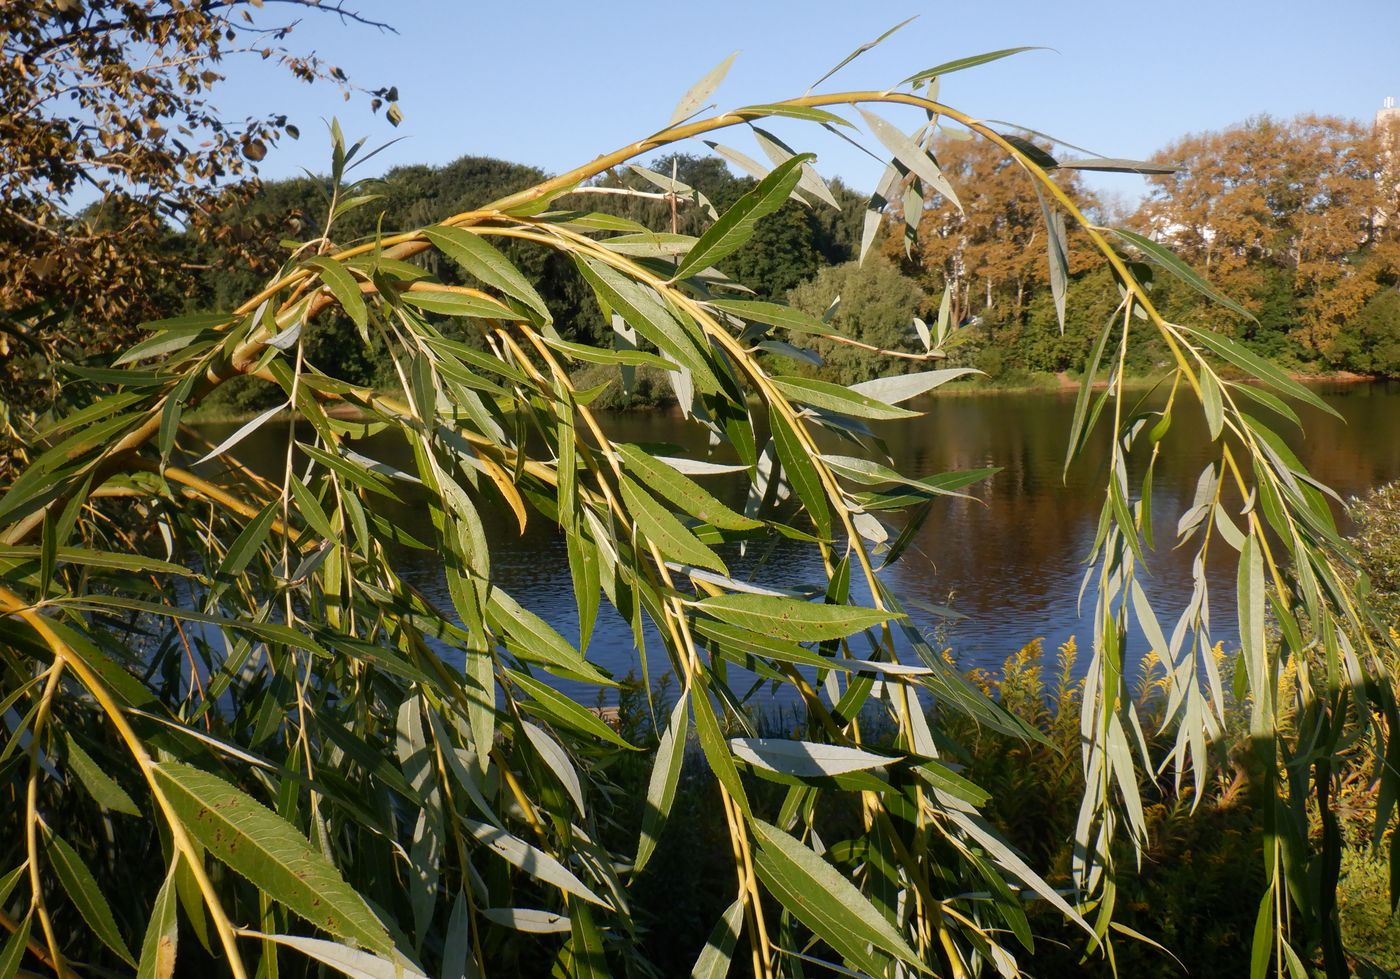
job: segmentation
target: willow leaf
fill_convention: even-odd
[[[1241,305],[1217,290],[1186,263],[1165,247],[1140,234],[1122,228],[1107,229],[1138,249],[1148,258],[1206,297],[1253,322],[1257,322],[1254,316]]]
[[[732,530],[747,530],[761,527],[762,523],[737,513],[706,490],[665,462],[659,460],[632,444],[618,444],[618,449],[625,467],[648,489],[670,502],[684,512],[716,528]]]
[[[1031,50],[1048,50],[1041,46],[1023,46],[998,50],[952,60],[921,71],[905,79],[901,84],[906,85],[917,85],[922,82],[958,71],[988,63]]]
[[[536,679],[518,671],[507,669],[506,674],[534,699],[534,704],[528,706],[579,732],[597,737],[631,751],[635,749],[595,713]]]
[[[393,952],[393,943],[384,927],[359,894],[344,879],[338,869],[291,824],[220,777],[181,762],[166,762],[153,766],[154,777],[186,831],[209,852],[274,899],[320,929],[385,955]]]
[[[427,979],[424,975],[413,968],[400,957],[391,959],[336,942],[308,937],[243,931],[243,935],[249,938],[272,942],[297,951],[323,964],[352,979]]]
[[[962,377],[984,373],[976,369],[963,367],[903,374],[880,378],[851,385],[849,391],[890,404],[900,403],[928,392],[944,384]]]
[[[873,975],[887,975],[888,963],[872,947],[896,958],[925,975],[931,972],[901,934],[890,924],[858,889],[820,856],[779,828],[756,818],[749,821],[759,845],[754,855],[755,869],[767,889],[774,893],[784,907],[853,965]]]
[[[462,823],[471,835],[502,858],[536,879],[597,905],[607,908],[610,904],[588,887],[575,875],[550,854],[529,844],[498,827],[464,818]]]
[[[826,492],[811,457],[801,443],[794,429],[781,415],[770,413],[770,423],[773,443],[784,473],[821,537],[830,539],[832,531],[832,522]]]
[[[837,384],[817,379],[792,376],[776,376],[771,379],[774,386],[788,398],[801,403],[854,417],[878,420],[892,420],[916,417],[921,413],[895,407],[862,392]]]
[[[691,979],[724,979],[729,973],[735,948],[743,922],[744,908],[742,900],[735,899],[716,924],[692,969]]]
[[[738,54],[736,50],[697,82],[692,88],[687,91],[677,105],[668,124],[674,126],[689,118],[701,109],[726,76]]]
[[[938,193],[955,206],[961,214],[963,208],[956,192],[928,152],[917,145],[910,137],[882,118],[862,108],[860,112],[872,132],[898,162],[919,177],[926,189]]]
[[[697,610],[722,622],[748,629],[760,634],[797,642],[832,640],[842,638],[897,617],[888,612],[859,606],[822,604],[774,596],[735,594],[703,599],[693,605]]]
[[[66,731],[64,737],[69,765],[92,797],[104,808],[127,815],[140,816],[140,811],[130,797],[115,780],[94,761]]]
[[[744,195],[705,232],[676,271],[674,278],[680,280],[715,264],[745,244],[751,237],[759,220],[781,207],[791,195],[802,175],[801,166],[815,157],[811,154],[801,154],[774,168],[755,188]]]
[[[72,847],[56,834],[49,833],[47,855],[54,874],[84,920],[99,940],[133,968],[137,965],[119,931],[110,906],[91,871]]]
[[[154,903],[143,941],[137,979],[169,979],[174,973],[178,943],[178,932],[176,882],[177,863],[172,865]]]
[[[305,264],[319,271],[323,281],[342,308],[355,324],[362,329],[366,327],[368,320],[367,308],[358,283],[344,265],[334,259],[323,256],[314,256],[307,259]]]
[[[731,748],[736,758],[762,768],[800,778],[811,777],[829,777],[886,766],[900,760],[854,748],[805,741],[764,738],[737,738],[730,741]]]
[[[552,318],[547,304],[534,287],[503,253],[490,244],[480,235],[464,229],[439,225],[425,229],[423,233],[435,246],[470,274],[484,283],[520,301],[539,314],[548,323]]]
[[[0,951],[0,979],[12,979],[17,975],[25,954],[31,930],[33,917],[31,913],[25,915]]]
[[[655,501],[649,494],[630,479],[623,477],[620,484],[623,500],[637,527],[654,546],[668,559],[718,572],[725,575],[729,574],[727,567],[717,554],[704,544],[668,510]]]
[[[641,830],[633,872],[640,873],[655,851],[661,832],[674,801],[684,758],[688,729],[687,697],[683,695],[676,701],[668,725],[661,738],[654,760],[647,790]]]

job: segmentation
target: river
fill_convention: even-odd
[[[962,666],[995,668],[1029,640],[1043,636],[1048,652],[1074,634],[1087,643],[1093,599],[1082,612],[1077,603],[1084,559],[1092,542],[1103,493],[1106,455],[1102,428],[1090,449],[1062,480],[1063,451],[1074,405],[1073,391],[935,396],[915,405],[924,417],[882,426],[898,471],[914,476],[985,466],[1001,467],[1000,473],[970,489],[977,499],[940,501],[903,560],[885,572],[898,594],[955,610],[962,618],[920,617],[921,627],[938,630]],[[1326,385],[1315,389],[1342,415],[1343,423],[1313,409],[1299,408],[1308,434],[1288,439],[1312,473],[1346,498],[1400,477],[1400,383]],[[1207,462],[1205,424],[1197,409],[1180,406],[1154,480],[1154,512],[1159,547],[1150,556],[1146,588],[1164,624],[1174,620],[1190,592],[1190,549],[1172,550],[1175,520],[1191,499],[1198,474]],[[505,513],[489,521],[495,582],[570,638],[578,635],[563,539],[536,517],[521,536]],[[676,444],[702,454],[705,434],[668,411],[640,411],[605,415],[610,437],[620,441]],[[618,677],[640,666],[629,628],[604,605],[589,657]],[[793,585],[820,579],[820,570],[809,551],[787,543],[768,554],[761,575],[768,581]],[[1235,641],[1234,565],[1228,562],[1209,568],[1216,640]],[[277,472],[285,453],[286,426],[271,423],[240,444],[235,452],[259,470]],[[448,603],[436,553],[404,550],[397,555],[404,577]],[[380,438],[363,451],[393,465],[413,468],[407,449]],[[424,511],[405,507],[395,516],[421,539],[432,540]],[[707,481],[716,494],[738,505],[743,489],[735,476]],[[219,442],[233,427],[208,425],[205,436]],[[663,653],[652,648],[652,679],[665,669]]]

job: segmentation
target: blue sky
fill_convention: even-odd
[[[1400,5],[1393,0],[1345,0],[1323,5],[1292,0],[1157,4],[1079,0],[1052,2],[865,2],[714,0],[701,4],[556,2],[478,3],[420,0],[359,0],[361,13],[393,23],[399,34],[386,34],[327,16],[306,16],[289,41],[293,49],[313,49],[366,86],[397,84],[405,120],[397,130],[369,113],[364,98],[345,102],[331,85],[303,86],[258,63],[230,64],[222,104],[232,113],[284,111],[302,128],[302,138],[274,149],[262,168],[268,178],[325,168],[329,148],[321,119],[336,115],[349,137],[367,136],[369,144],[405,137],[366,167],[377,172],[397,163],[444,163],[466,154],[495,156],[560,172],[663,127],[684,91],[735,49],[740,56],[714,99],[720,109],[798,95],[851,50],[912,14],[919,18],[822,85],[822,91],[888,87],[916,71],[954,58],[1018,45],[1050,47],[946,77],[940,97],[978,117],[1011,120],[1112,156],[1143,157],[1186,132],[1216,129],[1261,113],[1283,117],[1312,112],[1369,119],[1385,95],[1400,95]],[[818,169],[866,191],[879,177],[879,165],[825,134],[774,125],[796,148],[819,153]],[[1138,177],[1110,177],[1100,187],[1132,198],[1142,185]],[[720,139],[761,157],[746,134],[735,132]]]

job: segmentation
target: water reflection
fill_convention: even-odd
[[[985,466],[1001,466],[1002,472],[970,490],[978,499],[940,501],[901,563],[886,571],[898,594],[954,608],[966,618],[944,627],[962,665],[995,667],[1027,641],[1039,636],[1056,645],[1074,634],[1087,638],[1092,598],[1081,615],[1077,595],[1101,505],[1108,456],[1100,438],[1062,478],[1065,441],[1073,410],[1073,392],[936,397],[919,406],[927,415],[881,429],[898,470],[913,476]],[[1311,409],[1300,412],[1311,434],[1289,440],[1311,471],[1345,498],[1400,476],[1400,384],[1339,385],[1318,389],[1346,423]],[[1144,584],[1165,625],[1174,620],[1189,594],[1192,549],[1173,550],[1175,520],[1190,502],[1199,473],[1207,461],[1204,420],[1195,409],[1183,405],[1164,444],[1154,481],[1153,510],[1158,539]],[[503,509],[487,518],[495,582],[574,641],[577,623],[563,538],[537,518],[517,536],[513,518]],[[619,441],[674,444],[689,454],[704,455],[705,434],[664,410],[607,415],[609,435]],[[767,582],[793,585],[821,579],[820,566],[807,549],[781,541],[741,559],[726,552],[736,573],[750,573]],[[617,675],[642,667],[629,628],[616,614],[602,614],[589,657]],[[1215,639],[1235,641],[1234,566],[1224,548],[1214,548],[1217,560],[1209,569]],[[237,447],[243,460],[263,472],[277,471],[285,451],[286,427],[267,426]],[[439,561],[433,551],[402,551],[398,553],[403,576],[448,607]],[[363,450],[390,464],[413,468],[405,446],[381,436]],[[424,510],[405,505],[392,515],[423,541],[433,538]],[[712,491],[736,507],[743,501],[738,478],[708,478]],[[653,678],[667,667],[655,635],[648,636]],[[210,425],[208,436],[217,442],[228,430]],[[919,625],[931,629],[940,620],[924,615]]]

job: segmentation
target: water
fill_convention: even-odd
[[[1092,597],[1081,615],[1077,595],[1103,498],[1107,452],[1101,436],[1062,480],[1061,472],[1075,395],[1072,391],[931,398],[917,406],[926,416],[882,427],[897,470],[913,476],[992,465],[1003,471],[969,490],[977,499],[940,501],[902,561],[884,573],[898,595],[952,608],[965,617],[950,623],[930,615],[918,619],[922,628],[940,627],[961,665],[994,668],[1031,639],[1043,636],[1049,648],[1075,635],[1088,643]],[[1309,435],[1289,439],[1311,472],[1346,498],[1400,477],[1400,383],[1332,385],[1316,389],[1345,419],[1344,424],[1314,409],[1299,409]],[[1175,521],[1191,500],[1198,475],[1208,459],[1204,421],[1197,408],[1179,406],[1154,477],[1154,509],[1158,549],[1150,555],[1145,587],[1168,631],[1190,593],[1193,547],[1173,551]],[[486,520],[492,542],[494,582],[573,640],[578,626],[563,539],[535,515],[520,535],[507,511],[499,507]],[[615,441],[676,444],[699,456],[704,453],[705,434],[665,410],[605,415],[605,427]],[[630,629],[605,603],[588,656],[617,676],[641,667]],[[784,542],[756,570],[762,581],[790,585],[821,581],[820,566],[808,549]],[[1208,568],[1215,639],[1236,640],[1233,553]],[[285,455],[286,426],[268,425],[238,446],[237,455],[263,473],[279,472]],[[397,557],[404,577],[450,608],[435,552],[402,550]],[[408,448],[381,436],[356,447],[385,462],[412,470]],[[392,516],[422,541],[433,540],[425,510],[406,506]],[[708,477],[705,484],[733,506],[742,504],[739,478]],[[667,668],[654,634],[649,641],[653,679]],[[205,435],[217,443],[233,427],[209,425]]]

